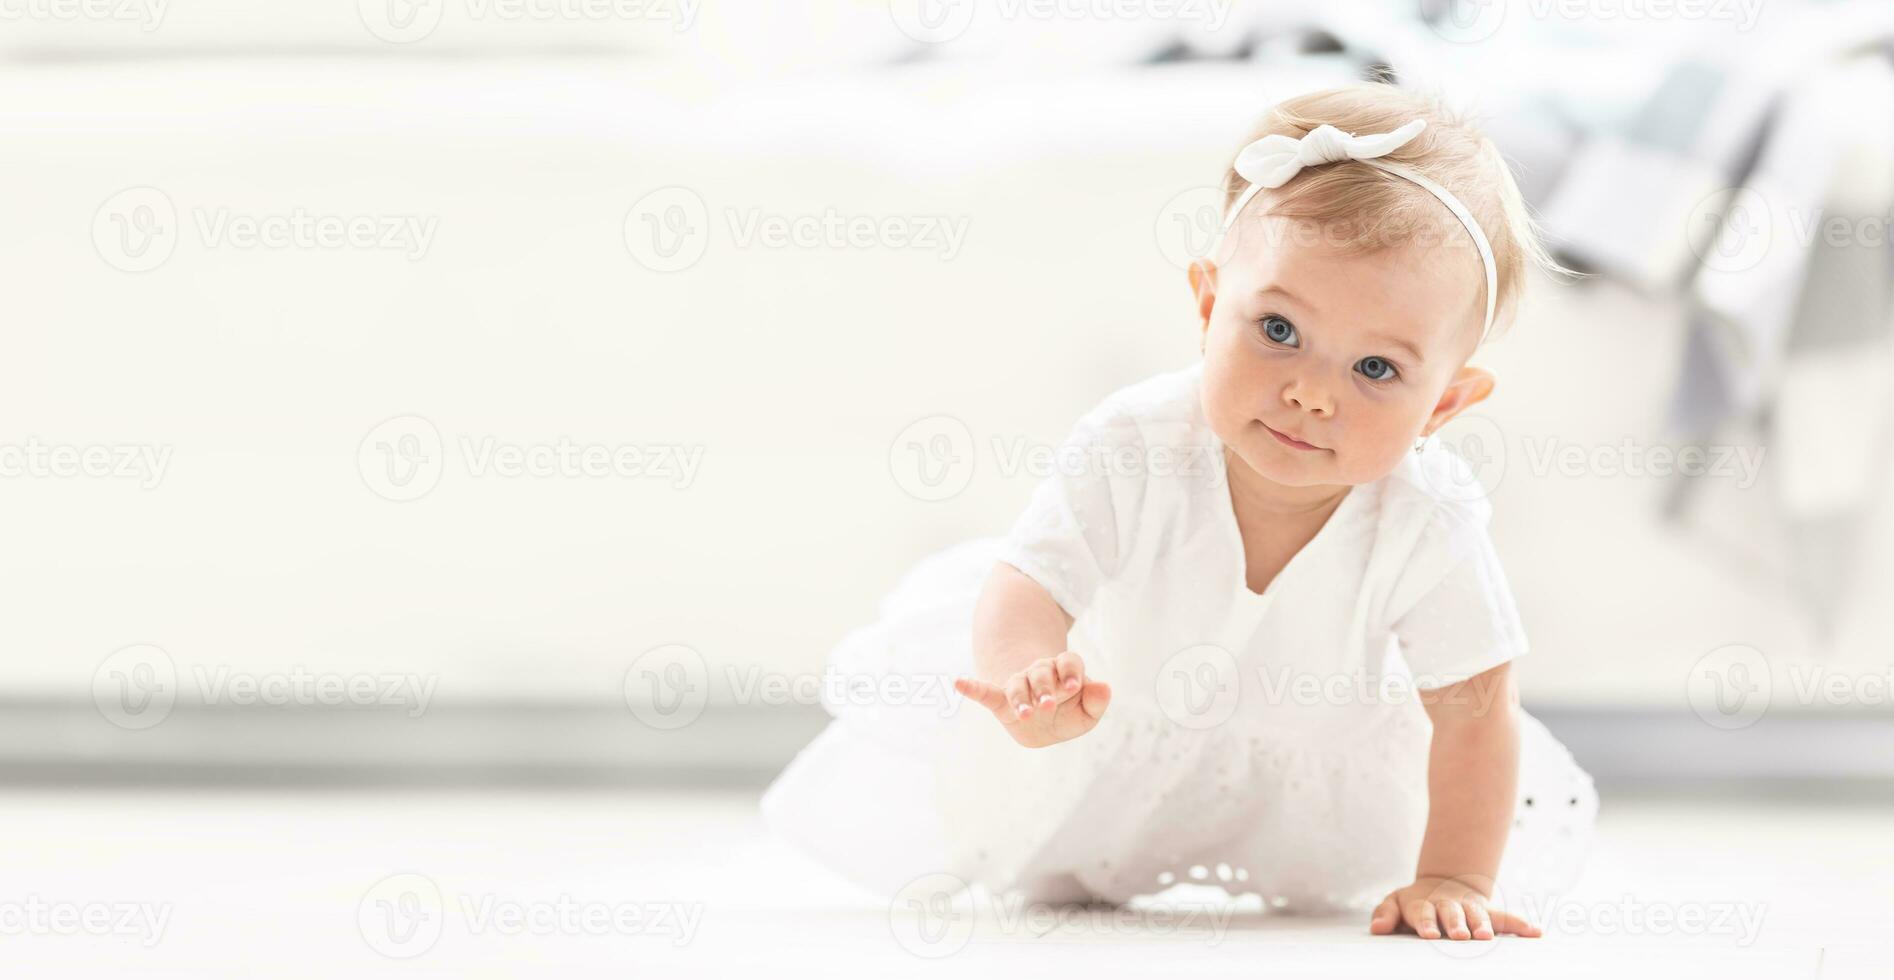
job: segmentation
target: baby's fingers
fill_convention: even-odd
[[[1404,920],[1422,939],[1438,939],[1441,935],[1433,903],[1423,898],[1408,902],[1404,909]]]
[[[954,687],[957,692],[981,705],[1005,722],[1013,721],[1015,717],[1004,693],[995,686],[976,679],[963,677],[954,679]]]
[[[1035,710],[1049,710],[1063,699],[1059,692],[1058,681],[1053,659],[1046,658],[1034,662],[1024,671],[1029,681]]]
[[[1031,716],[1034,709],[1033,705],[1034,699],[1026,674],[1022,672],[1011,675],[1004,687],[1004,695],[1012,707],[1010,720],[1004,713],[1001,718],[1009,723]]]
[[[1068,649],[1053,659],[1059,682],[1059,697],[1061,701],[1080,692],[1086,681],[1084,664],[1079,654]]]
[[[1111,701],[1111,689],[1107,683],[1100,681],[1090,681],[1085,683],[1081,691],[1079,706],[1089,718],[1096,720],[1102,716]]]
[[[1376,935],[1388,935],[1400,924],[1400,913],[1398,903],[1394,894],[1389,894],[1373,911],[1370,924],[1370,933]]]
[[[1493,931],[1497,934],[1512,934],[1530,938],[1540,937],[1542,933],[1540,928],[1519,915],[1496,909],[1489,910]]]
[[[1463,940],[1471,938],[1467,926],[1463,907],[1458,901],[1450,899],[1440,899],[1435,902],[1441,927],[1450,939]]]
[[[1489,940],[1495,937],[1487,909],[1478,901],[1464,901],[1462,905],[1468,930],[1474,940]]]

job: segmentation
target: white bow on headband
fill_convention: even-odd
[[[1261,190],[1279,188],[1307,167],[1348,160],[1358,161],[1414,182],[1436,196],[1466,228],[1478,250],[1485,270],[1485,316],[1481,335],[1483,339],[1493,324],[1497,284],[1496,265],[1487,239],[1476,220],[1458,199],[1439,184],[1407,167],[1379,159],[1405,145],[1427,127],[1425,119],[1415,119],[1391,132],[1358,136],[1344,132],[1328,124],[1320,125],[1300,139],[1275,133],[1250,143],[1239,154],[1234,165],[1235,172],[1251,185],[1233,203],[1222,225],[1226,233],[1248,202]]]

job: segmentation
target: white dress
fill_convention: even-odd
[[[1353,487],[1317,534],[1259,595],[1249,590],[1221,449],[1200,408],[1200,364],[1119,390],[1081,420],[1007,537],[971,541],[922,560],[883,601],[878,622],[849,634],[831,655],[829,668],[851,679],[898,677],[907,696],[830,703],[835,719],[772,784],[762,804],[772,829],[844,875],[885,895],[932,873],[1047,900],[1125,901],[1182,883],[1217,884],[1233,894],[1256,893],[1274,907],[1319,911],[1368,904],[1412,879],[1426,819],[1430,723],[1414,692],[1463,680],[1526,652],[1526,639],[1486,528],[1490,510],[1462,459],[1432,439],[1379,482]],[[918,696],[972,670],[970,632],[973,603],[995,560],[1011,564],[1041,584],[1075,619],[1071,642],[1092,677],[1111,683],[1114,698],[1095,730],[1041,750],[1018,747],[984,708],[963,699]],[[1546,893],[1568,888],[1583,861],[1598,803],[1590,779],[1539,722],[1523,715],[1519,812],[1500,877],[1501,890]]]

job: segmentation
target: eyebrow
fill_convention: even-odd
[[[1399,338],[1384,336],[1372,337],[1375,342],[1402,349],[1407,352],[1416,363],[1424,361],[1422,354],[1414,345],[1407,341]]]
[[[1275,294],[1283,297],[1294,303],[1314,312],[1314,307],[1283,287],[1275,285],[1268,285],[1257,290],[1257,295]]]
[[[1419,349],[1408,341],[1395,337],[1378,335],[1370,338],[1374,343],[1401,349],[1416,363],[1424,362],[1424,358]],[[1312,312],[1316,312],[1313,307],[1283,287],[1274,284],[1257,289],[1257,295],[1278,295]]]

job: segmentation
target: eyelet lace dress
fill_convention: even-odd
[[[882,601],[877,621],[846,636],[828,665],[862,689],[912,692],[908,698],[838,698],[827,706],[835,719],[769,787],[762,808],[774,831],[846,877],[885,895],[935,873],[1038,900],[1124,902],[1184,884],[1212,885],[1290,912],[1365,906],[1412,879],[1426,821],[1430,722],[1417,693],[1469,678],[1526,652],[1525,635],[1485,527],[1491,511],[1462,459],[1432,439],[1381,481],[1352,488],[1324,526],[1260,595],[1248,589],[1222,449],[1200,410],[1200,368],[1191,366],[1119,391],[1082,419],[1024,513],[1005,537],[971,540],[921,560]],[[1071,640],[1090,676],[1112,684],[1113,702],[1091,733],[1044,749],[1020,748],[986,710],[951,693],[950,678],[971,673],[972,606],[996,561],[1024,571],[1076,618]],[[1598,803],[1591,779],[1541,723],[1520,711],[1521,763],[1517,812],[1500,875],[1501,894],[1556,894],[1575,883],[1589,846]]]

